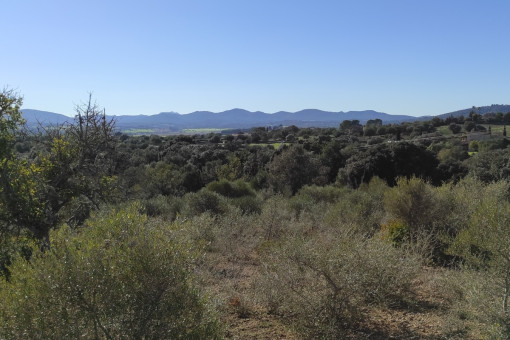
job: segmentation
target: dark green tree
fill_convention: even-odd
[[[290,194],[294,194],[304,185],[314,183],[314,179],[320,181],[321,170],[320,161],[312,153],[308,152],[300,145],[294,145],[291,147],[286,148],[276,155],[268,165],[268,181],[271,187],[277,192]],[[324,181],[327,181],[327,171],[324,174]]]
[[[450,131],[454,134],[455,134],[459,133],[462,129],[461,126],[455,123],[451,123],[449,126]]]

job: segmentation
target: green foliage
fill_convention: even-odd
[[[13,149],[15,140],[24,122],[22,118],[20,109],[23,99],[11,90],[4,89],[0,94],[0,238],[12,231],[18,231],[22,228],[29,228],[35,235],[40,236],[40,231],[46,229],[45,212],[45,200],[40,196],[45,184],[40,179],[42,169],[26,160],[17,157]]]
[[[119,210],[97,216],[87,222],[87,227],[77,233],[65,226],[51,233],[52,247],[44,253],[35,249],[30,263],[20,257],[11,267],[11,280],[0,282],[0,323],[0,338],[44,338],[49,339],[72,338],[166,338],[179,339],[218,338],[220,334],[220,326],[209,310],[206,302],[193,282],[192,269],[197,254],[191,245],[179,238],[177,229],[152,223],[143,215],[139,213],[140,206],[135,204]]]
[[[453,123],[451,123],[448,127],[453,134],[457,134],[458,133],[462,130],[462,127],[460,125]]]
[[[268,181],[270,185],[276,192],[291,195],[295,194],[303,185],[315,183],[316,184],[323,184],[326,180],[327,170],[321,174],[321,169],[319,161],[314,155],[307,151],[300,145],[295,145],[290,147],[284,148],[281,152],[277,153],[273,159],[268,165]]]
[[[409,227],[410,237],[414,238],[421,232],[427,231],[431,229],[433,222],[436,217],[436,207],[434,193],[431,186],[421,179],[413,177],[409,179],[403,178],[397,179],[397,186],[386,192],[384,199],[384,204],[387,212],[395,219],[400,221],[405,225]]]
[[[368,235],[372,235],[379,231],[381,222],[385,214],[383,203],[384,194],[388,188],[384,181],[377,177],[373,177],[369,184],[365,184],[358,189],[349,191],[335,204],[328,209],[324,215],[325,223],[331,226],[351,225],[360,232]]]
[[[354,134],[361,134],[363,131],[363,126],[360,124],[359,120],[343,120],[339,127],[339,131],[349,134],[349,135]]]
[[[183,214],[189,217],[199,215],[206,212],[210,212],[214,214],[220,214],[225,212],[225,203],[220,195],[205,189],[203,189],[195,193],[188,193],[183,196],[184,205],[183,208]]]
[[[218,178],[221,180],[233,181],[242,177],[242,165],[240,159],[236,157],[232,157],[228,164],[226,164],[222,165],[220,169],[218,171]]]
[[[226,197],[233,198],[239,198],[245,196],[255,196],[255,194],[246,182],[242,180],[238,180],[234,182],[229,181],[224,179],[212,182],[210,182],[206,187],[208,191],[214,192]]]
[[[11,273],[8,267],[12,264],[13,260],[20,257],[26,260],[30,259],[33,250],[37,243],[30,234],[22,234],[16,236],[7,234],[5,235],[0,235],[0,280],[5,279],[3,280],[9,281]]]
[[[480,151],[467,160],[467,164],[470,175],[484,182],[489,183],[495,181],[510,179],[510,149],[496,149],[498,150],[484,151]]]
[[[314,203],[323,202],[334,203],[340,198],[344,195],[347,190],[344,188],[339,188],[332,186],[325,186],[323,187],[315,185],[311,185],[309,186],[305,186],[298,192],[297,196],[305,197],[309,199]]]
[[[24,123],[20,109],[22,105],[23,99],[12,90],[4,88],[0,95],[0,160],[2,160],[11,154],[13,143],[15,139],[15,136],[18,132],[20,128]]]
[[[160,195],[155,197],[141,201],[142,206],[145,213],[150,217],[161,217],[167,220],[173,221],[178,215],[182,208],[182,201],[178,198],[171,196],[166,196]]]
[[[410,236],[410,228],[406,224],[401,221],[397,220],[394,220],[382,225],[382,230],[384,237],[393,243],[394,245],[399,246],[408,241]]]
[[[363,183],[369,182],[372,177],[377,176],[384,180],[390,185],[395,185],[397,177],[403,176],[409,178],[413,176],[427,178],[433,178],[435,173],[438,162],[434,154],[422,146],[406,142],[400,142],[392,144],[378,144],[365,150],[361,149],[355,149],[347,160],[344,168],[339,169],[337,179],[337,183],[341,185],[347,185],[356,188]]]
[[[36,237],[41,238],[45,235],[49,227],[50,223],[46,218],[47,210],[47,203],[45,199],[44,194],[46,188],[41,178],[42,169],[36,165],[20,159],[13,158],[9,160],[5,159],[2,164],[0,176],[0,226],[1,232],[13,231],[17,232],[22,229],[30,230]]]
[[[257,214],[261,213],[262,209],[262,201],[258,198],[255,196],[241,196],[243,197],[232,198],[230,201],[231,204],[236,207],[240,209],[243,213],[248,214]]]
[[[318,209],[324,205],[329,205],[338,201],[349,190],[346,188],[340,188],[332,186],[326,186],[322,187],[314,185],[302,187],[298,193],[290,199],[289,204],[290,208],[298,215],[303,212],[307,212],[310,213]]]
[[[478,268],[488,269],[496,274],[501,281],[503,290],[500,293],[503,301],[502,305],[504,313],[508,313],[508,300],[510,296],[510,259],[508,255],[510,252],[510,202],[490,199],[483,201],[475,210],[470,219],[469,227],[459,232],[450,249],[451,252],[462,257],[471,264]]]
[[[140,180],[140,195],[147,197],[151,197],[159,195],[183,195],[186,191],[183,185],[185,178],[185,174],[182,168],[179,168],[172,164],[167,164],[163,162],[158,162],[145,167],[143,172],[139,178]]]

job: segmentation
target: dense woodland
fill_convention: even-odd
[[[29,130],[24,128],[20,108],[23,100],[11,90],[0,92],[0,335],[1,339],[36,338],[144,339],[263,338],[421,338],[510,338],[510,153],[505,124],[510,124],[510,113],[490,113],[389,125],[374,119],[363,126],[357,121],[343,121],[338,128],[257,127],[247,131],[173,136],[129,136],[115,130],[115,122],[107,120],[92,98],[76,108],[75,123]]]

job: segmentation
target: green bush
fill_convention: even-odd
[[[296,217],[300,216],[321,214],[322,219],[325,210],[332,204],[338,201],[340,198],[348,193],[349,189],[345,188],[340,188],[332,186],[322,186],[312,185],[303,187],[298,193],[289,200],[289,208],[295,213]]]
[[[260,199],[256,197],[250,196],[242,196],[244,197],[234,198],[230,200],[231,204],[240,209],[243,213],[248,214],[257,214],[261,213],[262,209],[262,203]]]
[[[160,216],[166,219],[170,220],[174,220],[182,208],[182,204],[181,200],[176,198],[172,196],[167,196],[159,195],[155,197],[141,201],[144,211],[149,217],[153,217]]]
[[[401,221],[409,227],[410,235],[411,239],[424,232],[429,231],[432,227],[434,220],[439,217],[436,213],[438,206],[437,206],[433,189],[430,185],[421,179],[414,177],[408,179],[400,177],[397,181],[397,186],[386,192],[384,199],[384,203],[386,210],[393,218]]]
[[[214,192],[226,197],[233,198],[237,198],[247,196],[255,196],[255,194],[246,182],[242,180],[238,180],[234,182],[229,181],[224,179],[220,180],[209,183],[206,187],[208,191]]]
[[[404,222],[397,220],[394,220],[382,225],[382,230],[384,237],[390,241],[395,245],[398,246],[409,240],[409,235],[410,231],[408,226]]]
[[[183,208],[183,214],[188,217],[195,216],[199,215],[203,213],[208,212],[215,214],[220,214],[225,212],[225,203],[223,198],[219,194],[203,189],[195,193],[189,193],[183,196],[184,205]]]
[[[297,196],[303,196],[309,198],[312,202],[316,203],[321,202],[333,203],[335,202],[346,193],[347,189],[345,188],[340,188],[332,186],[323,186],[323,187],[315,185],[307,186],[300,189]]]
[[[383,200],[384,194],[388,187],[380,178],[374,177],[369,184],[363,184],[358,189],[349,191],[335,204],[328,209],[324,216],[325,223],[331,226],[340,226],[349,225],[354,226],[360,231],[369,235],[372,235],[380,230],[380,225],[385,213],[383,205]]]
[[[20,256],[27,260],[29,260],[32,254],[33,249],[38,242],[27,232],[23,232],[19,235],[12,235],[7,233],[3,235],[0,234],[0,280],[3,278],[8,281],[10,277],[10,272],[9,267],[14,259]]]
[[[176,230],[151,223],[146,216],[139,213],[141,206],[134,204],[124,209],[120,209],[88,220],[86,227],[77,232],[65,226],[51,233],[51,248],[43,253],[35,249],[30,263],[22,258],[17,259],[11,267],[11,281],[0,281],[0,338],[63,339],[93,338],[118,339],[122,338],[153,339],[195,339],[220,337],[220,326],[193,281],[192,270],[197,253],[190,244],[178,238]]]

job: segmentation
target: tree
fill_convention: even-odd
[[[4,89],[0,94],[0,278],[8,279],[10,274],[8,267],[16,256],[21,254],[25,258],[30,257],[31,250],[26,246],[31,243],[32,235],[41,236],[40,231],[46,229],[44,202],[41,198],[42,184],[37,178],[42,170],[37,166],[17,157],[13,147],[15,140],[19,135],[24,122],[20,109],[22,104],[22,98],[12,90]],[[30,230],[30,233],[22,233],[22,229]]]
[[[318,177],[321,171],[320,163],[318,159],[308,152],[300,145],[293,145],[292,147],[282,150],[281,153],[275,155],[271,162],[268,165],[268,180],[271,186],[278,192],[291,194],[295,194],[303,185],[310,184]]]
[[[114,134],[115,120],[106,118],[105,110],[100,108],[96,103],[92,101],[92,94],[89,94],[88,101],[81,105],[77,105],[75,109],[76,111],[75,122],[67,126],[67,132],[70,142],[74,144],[73,147],[77,148],[78,162],[78,166],[86,170],[85,168],[95,171],[106,170],[107,172],[112,169],[98,169],[110,164],[104,164],[109,155],[113,151],[114,145]]]
[[[114,121],[106,119],[103,111],[93,104],[90,95],[88,103],[78,107],[75,123],[44,130],[37,136],[37,140],[46,147],[37,152],[37,157],[27,158],[16,157],[12,147],[14,138],[23,122],[20,109],[22,101],[20,97],[7,89],[0,96],[1,115],[0,120],[1,164],[0,175],[0,217],[1,229],[11,231],[28,230],[44,244],[48,244],[49,230],[60,222],[66,222],[72,225],[77,225],[87,218],[91,209],[98,208],[100,203],[106,201],[115,194],[114,157],[114,135],[113,131]]]
[[[105,110],[100,108],[92,99],[92,95],[90,94],[87,102],[76,106],[76,115],[73,123],[67,124],[58,129],[49,131],[39,138],[49,140],[47,151],[40,154],[38,159],[39,163],[44,170],[45,180],[49,185],[46,194],[53,226],[58,221],[63,221],[72,225],[78,225],[86,219],[92,209],[97,209],[100,203],[112,200],[116,195],[115,156],[115,136],[114,131],[115,121],[106,117]]]
[[[374,127],[382,126],[382,120],[377,118],[378,119],[373,119],[373,120],[371,119],[367,121],[366,126],[376,126]]]
[[[44,224],[44,204],[39,195],[43,185],[35,179],[39,173],[41,169],[25,160],[17,158],[13,149],[13,145],[16,135],[20,134],[20,129],[24,123],[21,113],[22,98],[12,90],[4,89],[0,96],[0,234],[16,231],[24,227],[29,229],[36,235]]]
[[[469,115],[470,118],[473,122],[477,124],[478,123],[482,120],[482,116],[473,111],[471,111]]]
[[[359,121],[360,120],[343,120],[339,127],[340,131],[345,133],[349,135],[359,135],[363,133],[363,128]]]
[[[20,109],[23,101],[22,97],[21,97],[12,90],[4,88],[0,95],[0,159],[4,160],[12,156],[12,146],[15,136],[19,131],[20,127],[24,124]]]
[[[449,129],[453,132],[451,133],[456,134],[458,133],[462,130],[461,126],[455,123],[451,123],[449,126]]]
[[[476,128],[476,124],[474,122],[470,121],[466,121],[464,124],[464,128],[467,132],[471,132],[472,130]]]

